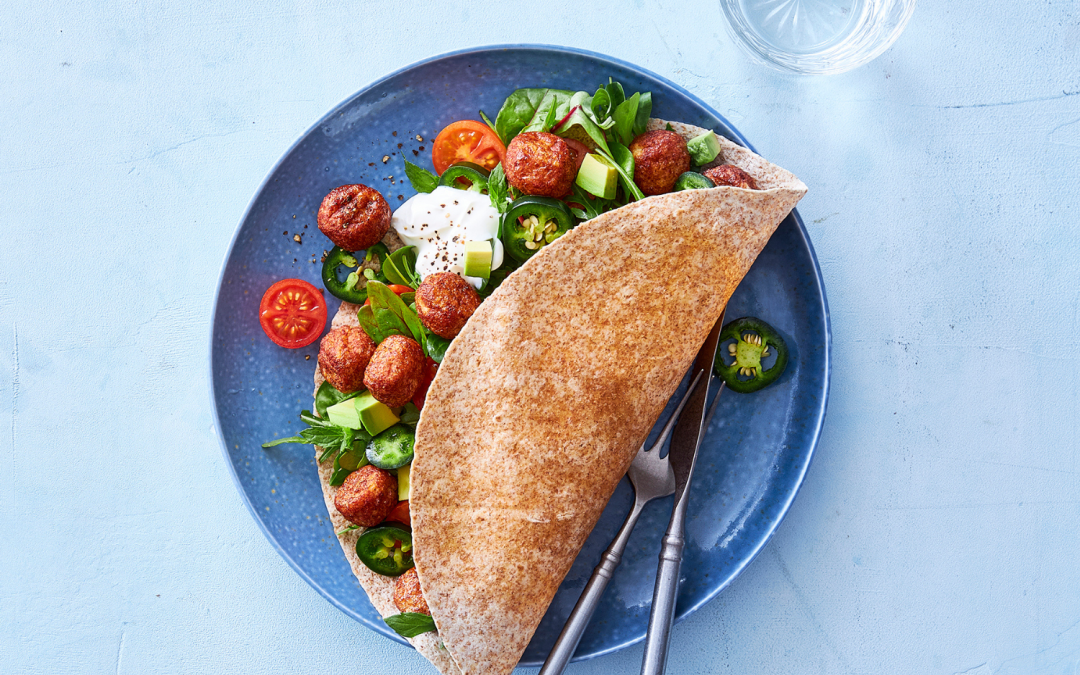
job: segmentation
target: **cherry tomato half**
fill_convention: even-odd
[[[260,323],[267,336],[276,344],[283,347],[293,349],[306,346],[317,340],[324,330],[327,319],[327,307],[321,291],[308,282],[298,279],[284,279],[270,286],[262,297],[259,310]]]
[[[412,293],[415,289],[407,286],[395,284],[387,284],[387,287],[397,295],[400,296],[407,293]],[[364,303],[364,305],[370,305],[370,296]]]
[[[485,124],[472,120],[462,120],[453,123],[442,130],[436,138],[432,147],[432,160],[436,173],[441,174],[453,164],[461,162],[472,162],[489,171],[493,170],[503,159],[506,149],[496,133]]]
[[[438,370],[439,364],[429,357],[427,357],[424,364],[424,368],[422,372],[420,383],[412,399],[413,404],[421,411],[425,403],[427,392]]]
[[[397,505],[384,520],[401,523],[407,526],[411,526],[411,517],[409,500],[402,501],[399,501]]]

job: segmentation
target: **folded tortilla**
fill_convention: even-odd
[[[759,191],[726,187],[685,191],[650,197],[587,221],[538,252],[484,301],[449,348],[430,389],[417,428],[410,503],[416,566],[423,592],[439,631],[409,641],[445,675],[511,673],[607,502],[734,291],[780,222],[806,192],[806,186],[791,174],[721,136],[722,153],[714,163],[736,164],[755,178]],[[355,574],[382,616],[398,613],[392,602],[393,579],[374,574],[360,563],[353,550],[359,531],[339,538]],[[319,466],[327,507],[336,530],[347,524],[334,508],[329,466]],[[356,306],[344,303],[333,324],[356,323]],[[671,122],[674,130],[688,140],[705,130]],[[667,122],[651,119],[649,129],[665,128]]]

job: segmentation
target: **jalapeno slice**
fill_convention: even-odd
[[[390,526],[380,526],[366,531],[359,537],[356,546],[357,557],[371,570],[382,575],[395,577],[402,574],[414,566],[411,533],[398,527]]]
[[[757,391],[774,382],[785,370],[788,359],[788,349],[782,337],[770,326],[762,320],[752,317],[745,317],[734,320],[723,327],[719,337],[721,348],[717,350],[714,371],[723,378],[728,388],[739,393],[749,393]],[[764,368],[761,361],[775,353],[775,360],[771,367]]]
[[[439,185],[483,192],[488,189],[488,182],[489,172],[480,165],[470,162],[461,162],[452,165],[440,176]],[[470,184],[467,188],[463,186],[461,181],[466,181]]]
[[[679,191],[695,189],[705,189],[715,187],[712,181],[707,177],[699,173],[689,171],[681,174],[677,179],[673,187],[673,191]]]
[[[370,270],[360,270],[361,261],[353,254],[335,246],[327,255],[322,268],[322,280],[324,285],[331,294],[340,299],[355,304],[363,304],[367,298],[366,282],[370,279],[376,279],[383,280],[383,276]],[[388,252],[384,244],[379,243],[369,249],[363,259],[368,262],[375,257],[379,257],[380,263]],[[339,266],[344,266],[352,270],[344,281],[339,280]]]
[[[506,252],[517,261],[524,262],[542,248],[567,232],[574,227],[574,218],[568,206],[562,201],[546,197],[528,195],[519,198],[512,203],[501,221],[501,236]]]

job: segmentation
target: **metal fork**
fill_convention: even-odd
[[[609,582],[618,566],[630,536],[646,503],[654,499],[674,494],[676,485],[675,476],[668,457],[660,458],[660,452],[671,433],[680,413],[702,378],[700,371],[692,382],[655,443],[648,450],[643,443],[627,472],[635,492],[634,506],[612,544],[604,554],[568,619],[560,635],[538,675],[560,675],[573,655]]]

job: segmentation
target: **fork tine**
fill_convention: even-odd
[[[677,407],[668,420],[663,430],[654,445],[650,448],[649,452],[655,451],[658,453],[670,435],[677,420],[683,408],[696,387],[703,374],[704,371],[699,371],[697,375],[691,383]]]

